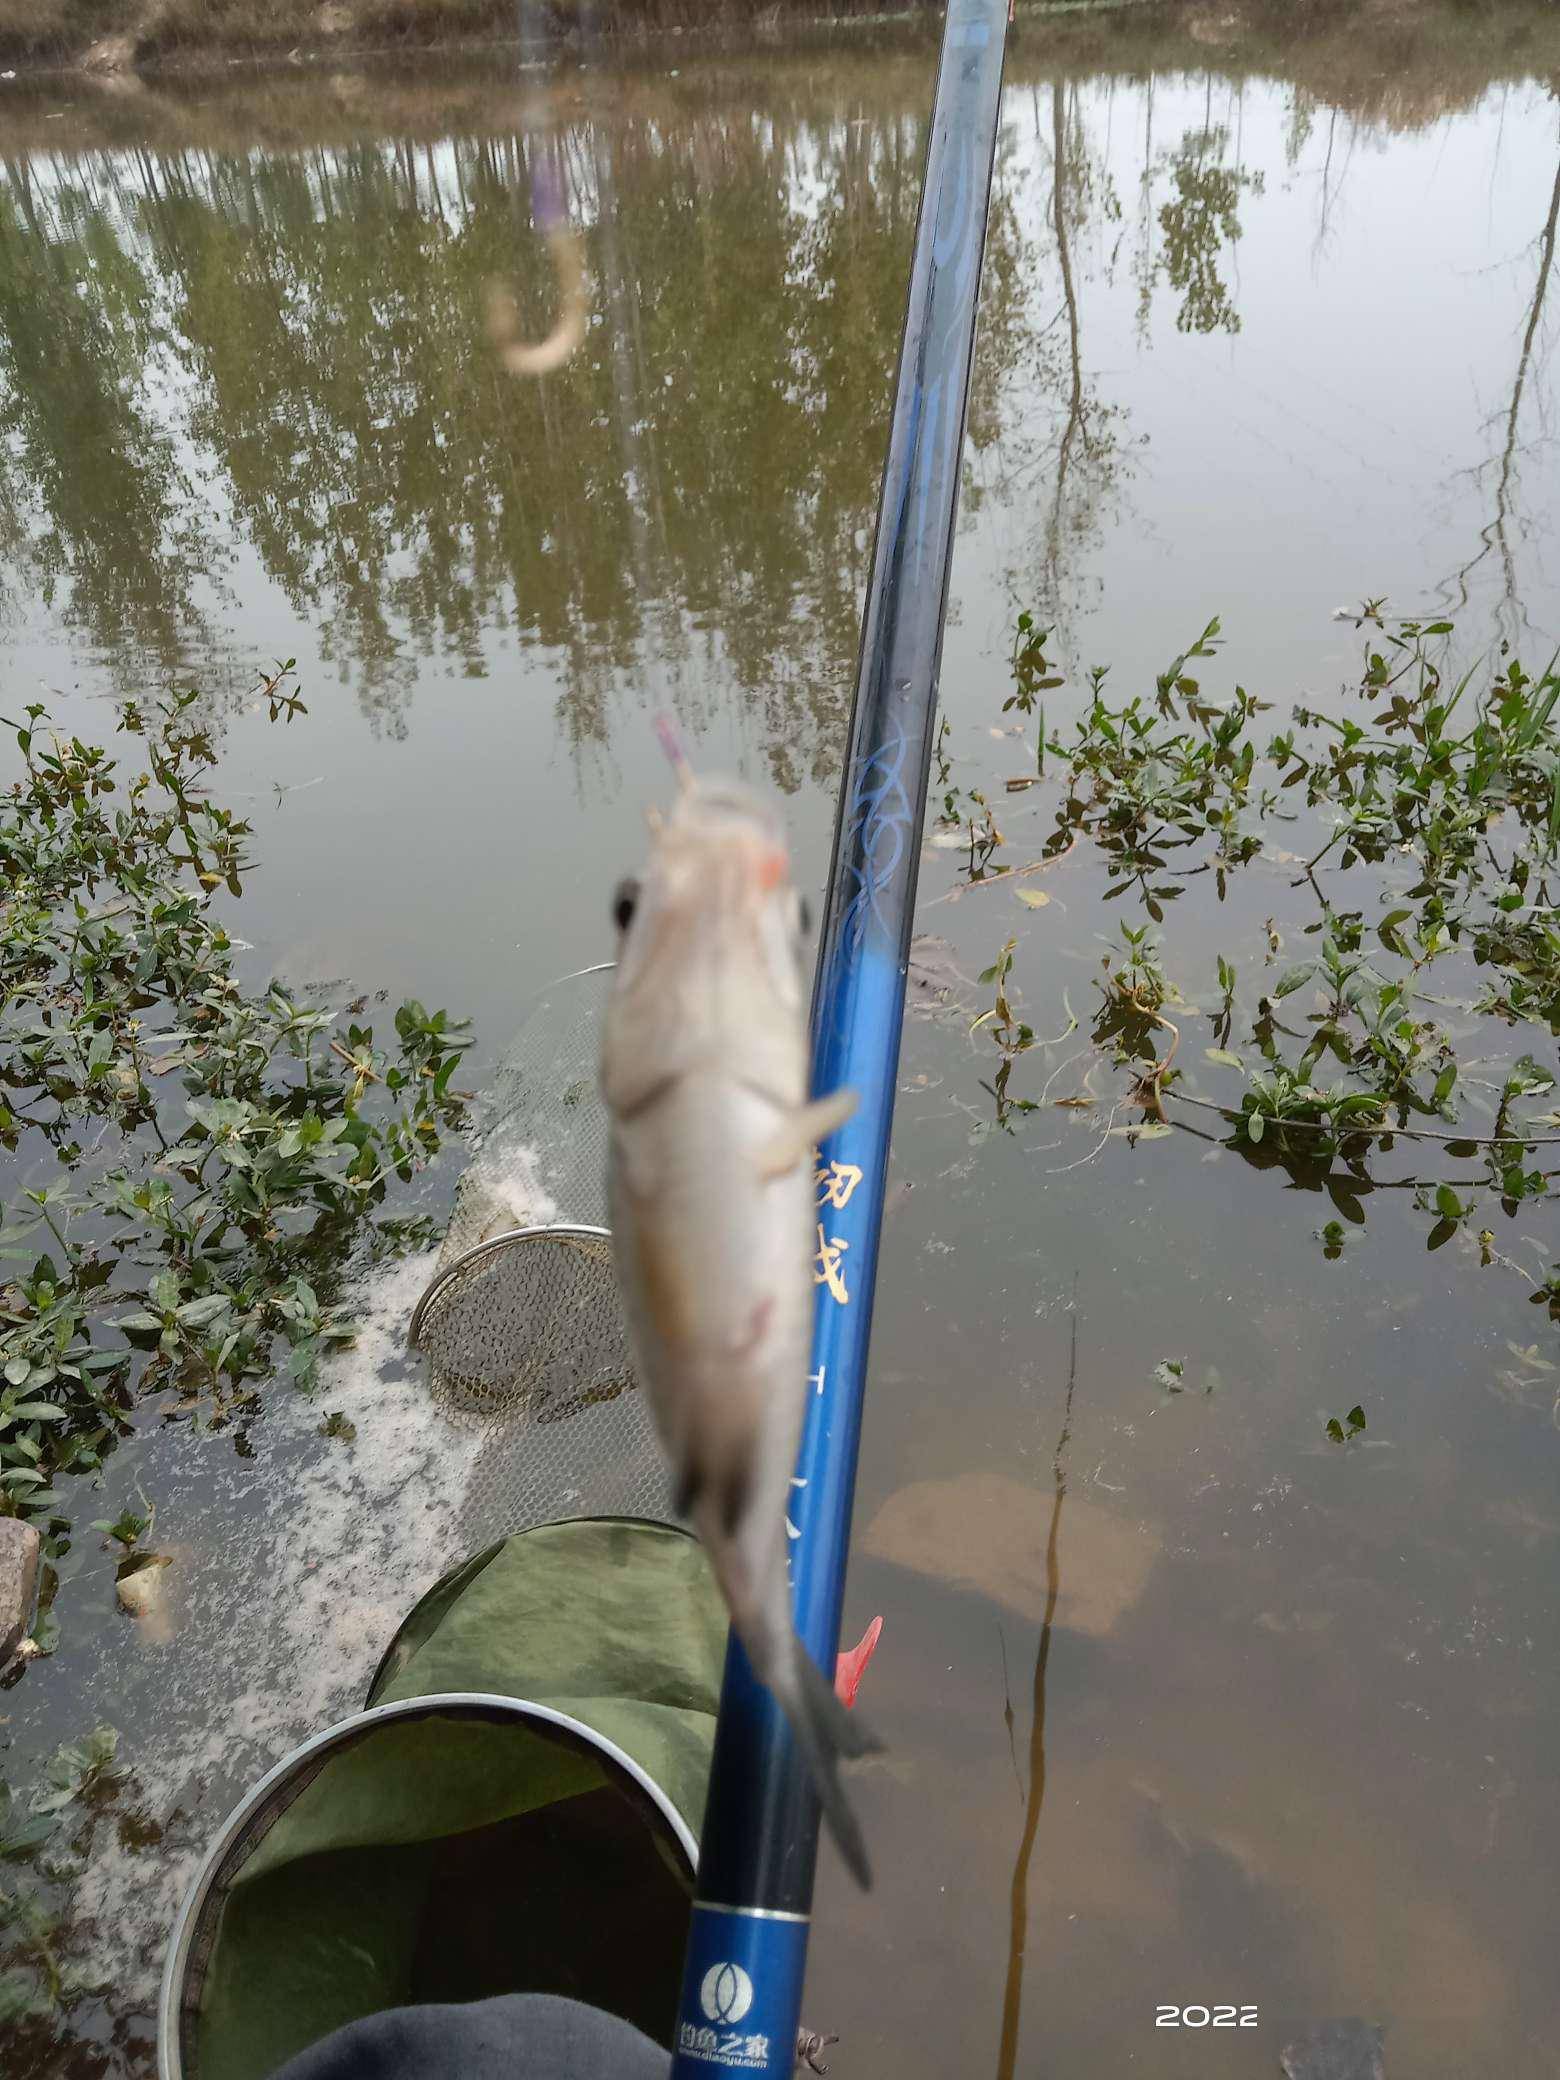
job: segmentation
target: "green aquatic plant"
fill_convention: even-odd
[[[12,726],[22,771],[0,799],[0,856],[5,862],[0,959],[0,1138],[12,1172],[0,1216],[0,1511],[34,1518],[56,1551],[69,1529],[61,1477],[95,1472],[127,1426],[136,1398],[163,1389],[176,1410],[225,1420],[276,1370],[311,1384],[322,1354],[354,1333],[337,1303],[345,1272],[360,1253],[406,1246],[424,1232],[388,1208],[391,1187],[412,1180],[462,1113],[451,1079],[469,1039],[459,1021],[410,1001],[396,1009],[391,1046],[352,1014],[310,1001],[278,980],[250,982],[216,903],[241,896],[251,830],[206,792],[215,754],[188,691],[122,709],[119,723],[143,754],[129,770],[103,747],[51,732],[38,705]],[[281,665],[259,687],[274,719],[291,718],[302,706]]]
[[[978,982],[994,989],[993,1005],[973,1020],[970,1033],[986,1029],[995,1043],[1000,1060],[990,1082],[982,1078],[982,1086],[995,1102],[995,1126],[1011,1133],[1012,1115],[1030,1113],[1037,1109],[1036,1101],[1010,1096],[1008,1086],[1015,1062],[1036,1043],[1033,1029],[1015,1015],[1007,994],[1008,978],[1012,970],[1016,940],[1011,936],[1000,950],[995,961],[978,975]]]
[[[1063,676],[1055,672],[1045,654],[1045,646],[1055,632],[1051,627],[1037,628],[1033,616],[1024,611],[1017,618],[1011,663],[1016,690],[1002,703],[1003,713],[1016,710],[1025,715],[1035,715],[1038,726],[1037,775],[1043,777],[1045,770],[1046,744],[1046,710],[1040,695],[1064,684]]]
[[[58,1905],[60,1889],[81,1865],[73,1844],[61,1838],[70,1809],[87,1807],[111,1792],[118,1737],[114,1728],[100,1725],[81,1742],[60,1747],[26,1799],[0,1778],[0,2027],[52,2012],[75,1993],[87,1990],[70,1957],[70,1928]]]
[[[154,1506],[148,1506],[148,1514],[144,1517],[127,1507],[113,1520],[95,1520],[90,1528],[101,1532],[128,1553],[134,1550],[141,1540],[149,1535],[154,1525],[156,1512]]]
[[[1071,736],[1052,732],[1044,751],[1056,764],[1055,827],[1043,851],[1052,860],[1086,840],[1105,869],[1104,901],[1125,900],[1144,912],[1105,959],[1093,1042],[1135,1077],[1124,1100],[1157,1119],[1220,1114],[1239,1149],[1327,1189],[1350,1223],[1362,1222],[1367,1156],[1399,1137],[1431,1151],[1433,1174],[1409,1181],[1431,1222],[1431,1247],[1478,1227],[1492,1201],[1506,1214],[1550,1196],[1553,1176],[1540,1151],[1560,1144],[1560,1116],[1542,1108],[1556,1081],[1521,1038],[1560,1033],[1560,679],[1554,662],[1535,677],[1509,653],[1451,673],[1451,622],[1387,618],[1384,601],[1370,599],[1354,617],[1366,640],[1358,676],[1329,713],[1307,700],[1276,728],[1271,704],[1237,683],[1230,698],[1213,698],[1189,666],[1218,655],[1222,634],[1216,618],[1138,694],[1112,695],[1105,670],[1092,670]],[[1218,902],[1256,864],[1288,870],[1289,911],[1266,922],[1252,958],[1241,947],[1218,953],[1212,978],[1205,1071],[1177,1051],[1196,986],[1179,982],[1178,933],[1161,940],[1174,906],[1198,883]],[[1015,633],[1007,708],[1035,706],[1049,632],[1024,615]],[[1211,1070],[1241,1079],[1235,1092],[1202,1083]],[[1006,948],[1003,993],[1024,945]]]

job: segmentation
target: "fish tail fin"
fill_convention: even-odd
[[[854,1880],[864,1890],[871,1890],[871,1872],[860,1824],[847,1798],[839,1773],[840,1760],[880,1750],[882,1745],[858,1717],[847,1710],[798,1637],[791,1634],[788,1678],[774,1689],[817,1791],[827,1825]]]

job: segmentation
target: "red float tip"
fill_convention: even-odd
[[[874,1617],[857,1646],[838,1655],[835,1674],[835,1691],[847,1709],[854,1706],[863,1674],[875,1651],[883,1625],[883,1617]]]

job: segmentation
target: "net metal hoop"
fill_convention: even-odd
[[[419,1350],[421,1333],[429,1312],[439,1295],[460,1275],[485,1258],[517,1245],[542,1239],[611,1242],[611,1231],[604,1226],[566,1222],[536,1224],[507,1230],[474,1245],[440,1268],[420,1297],[413,1311],[407,1333],[408,1348]]]
[[[471,1717],[528,1726],[601,1759],[626,1794],[640,1799],[657,1815],[685,1860],[690,1878],[698,1866],[698,1842],[670,1798],[636,1759],[595,1728],[555,1708],[497,1693],[464,1691],[431,1694],[370,1707],[315,1734],[275,1764],[237,1804],[212,1841],[186,1891],[175,1920],[158,1994],[157,2080],[189,2080],[194,2068],[187,2052],[186,2014],[198,1985],[199,1963],[194,1952],[203,1912],[213,1892],[238,1865],[256,1827],[274,1803],[279,1811],[303,1790],[336,1753],[382,1725],[434,1717]]]

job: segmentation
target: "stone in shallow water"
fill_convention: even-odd
[[[165,1571],[173,1567],[173,1554],[133,1555],[120,1565],[116,1581],[116,1597],[122,1612],[137,1621],[139,1634],[145,1643],[164,1646],[174,1635],[174,1621],[167,1602]]]
[[[879,1509],[860,1541],[863,1552],[987,1596],[1037,1623],[1045,1616],[1048,1584],[1047,1564],[1053,1500],[1050,1482],[1036,1488],[1005,1475],[973,1472],[947,1479],[916,1482],[896,1491]],[[1080,1497],[1066,1497],[1056,1536],[1059,1592],[1054,1620],[1059,1627],[1097,1637],[1105,1636],[1140,1597],[1160,1553],[1154,1533]]]
[[[1310,2026],[1282,2050],[1280,2064],[1286,2080],[1385,2080],[1382,2028],[1356,2019],[1323,2022]]]
[[[0,1517],[0,1670],[10,1662],[28,1631],[37,1586],[40,1540],[36,1528],[20,1519]]]

